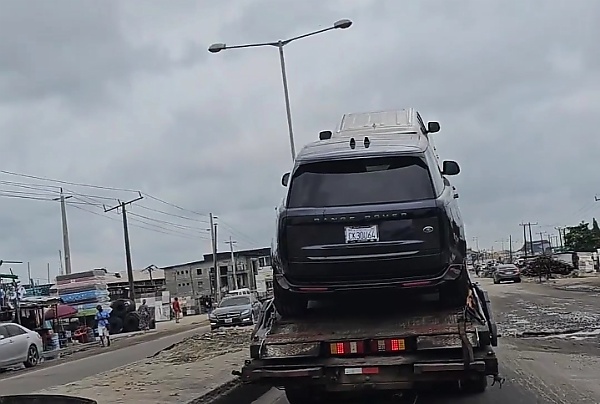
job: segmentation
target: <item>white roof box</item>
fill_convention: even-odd
[[[403,110],[371,112],[348,113],[344,115],[337,131],[338,136],[347,136],[359,134],[371,135],[376,134],[413,134],[420,133],[425,135],[439,131],[440,127],[439,122],[429,122],[426,126],[419,113],[413,108],[401,109]]]

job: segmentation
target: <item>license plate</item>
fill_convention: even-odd
[[[225,323],[232,323],[233,321],[233,319],[228,318],[230,319],[225,319]]]
[[[379,372],[379,368],[377,367],[365,367],[363,368],[345,368],[344,371],[345,375],[367,375],[378,374]]]
[[[353,243],[370,242],[379,241],[378,226],[374,225],[372,226],[350,227],[345,227],[345,239],[346,243]]]

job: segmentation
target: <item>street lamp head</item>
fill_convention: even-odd
[[[334,24],[334,28],[337,29],[345,29],[349,28],[352,24],[352,21],[348,19],[343,19],[336,21]]]
[[[209,52],[213,53],[217,53],[225,49],[226,49],[226,44],[222,43],[217,43],[213,44],[208,48]]]

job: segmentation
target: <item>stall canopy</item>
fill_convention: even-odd
[[[78,310],[71,306],[63,304],[59,304],[53,307],[46,310],[44,314],[44,320],[60,319],[72,317],[77,314]]]

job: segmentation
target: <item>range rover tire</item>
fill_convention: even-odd
[[[308,300],[300,296],[292,294],[281,288],[277,281],[273,282],[274,304],[277,311],[282,317],[296,317],[300,316],[306,312],[308,304]]]
[[[455,280],[444,284],[440,289],[440,300],[443,306],[448,307],[455,307],[464,306],[466,303],[470,288],[470,280],[468,274],[466,271],[466,266],[464,266],[461,275]]]

